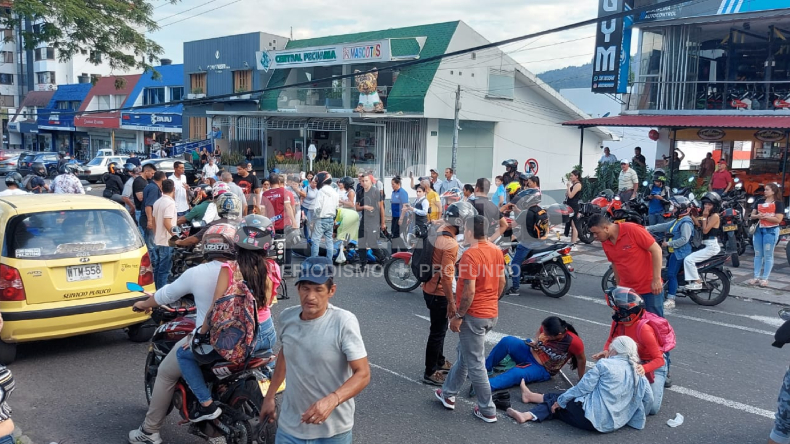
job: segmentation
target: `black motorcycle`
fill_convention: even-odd
[[[568,293],[572,284],[572,274],[573,269],[570,265],[573,261],[571,254],[572,244],[546,241],[545,246],[531,249],[527,256],[520,266],[520,283],[529,284],[535,289],[539,290],[549,297],[559,298]],[[509,265],[516,252],[510,248],[515,247],[516,243],[499,245],[503,250],[506,265],[506,279],[509,284],[513,273]],[[507,292],[503,292],[500,298]]]

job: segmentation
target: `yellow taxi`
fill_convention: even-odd
[[[128,327],[131,340],[147,340],[141,326],[150,316],[132,311],[131,306],[145,295],[129,292],[125,282],[135,282],[154,292],[154,276],[148,252],[132,217],[123,207],[107,199],[86,195],[51,194],[46,195],[17,195],[0,197],[0,235],[2,239],[2,252],[0,256],[0,309],[4,322],[0,337],[0,363],[7,364],[15,359],[17,343],[58,338]]]

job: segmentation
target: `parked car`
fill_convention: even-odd
[[[4,160],[0,160],[0,174],[3,175],[10,173],[17,172],[17,167],[19,156],[13,156],[15,157],[8,158]]]
[[[165,158],[163,159],[151,159],[143,161],[141,165],[151,164],[155,165],[158,171],[160,170],[165,172],[169,178],[169,176],[174,173],[174,162],[179,161],[185,165],[185,174],[187,178],[187,183],[190,185],[194,185],[197,180],[197,176],[198,172],[190,162],[186,162],[181,158]]]
[[[17,157],[24,152],[24,150],[18,149],[0,149],[0,161],[15,157]]]
[[[111,157],[101,156],[93,159],[88,163],[84,165],[82,170],[78,173],[78,177],[82,180],[86,180],[91,183],[95,183],[101,181],[103,176],[107,171],[107,165],[113,162],[116,162],[120,165],[124,165],[129,157],[123,156],[115,156]]]
[[[7,364],[14,360],[18,343],[73,336],[128,327],[130,340],[139,341],[150,339],[153,330],[143,325],[150,316],[132,311],[131,306],[146,296],[127,291],[125,282],[135,282],[154,292],[153,272],[148,252],[131,216],[124,208],[108,199],[89,195],[43,194],[0,197],[0,222],[2,241],[0,262],[0,307],[5,325],[0,334],[0,363]]]
[[[58,162],[59,158],[57,153],[51,152],[44,153],[27,153],[27,154],[23,162],[18,162],[17,170],[23,177],[32,172],[31,165],[38,162],[43,163],[47,169],[48,176],[53,178],[58,174],[57,171]]]
[[[29,171],[30,165],[35,157],[39,153],[26,151],[20,154],[19,159],[17,163],[17,170],[23,177],[27,174],[22,171]]]

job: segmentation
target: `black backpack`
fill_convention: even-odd
[[[439,235],[454,237],[450,232],[445,231],[439,232],[434,224],[430,224],[427,235],[419,240],[418,244],[413,253],[411,263],[410,263],[412,272],[420,283],[424,283],[429,281],[433,275],[435,270],[432,261],[435,245]]]

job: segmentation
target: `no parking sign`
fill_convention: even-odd
[[[524,167],[524,171],[528,174],[537,175],[539,169],[539,165],[536,159],[532,158],[526,160]]]

